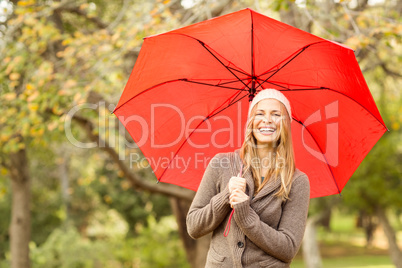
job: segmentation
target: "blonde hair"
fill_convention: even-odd
[[[290,118],[283,104],[281,103],[281,116],[279,132],[279,137],[275,145],[274,157],[271,157],[271,161],[270,166],[266,174],[262,174],[261,165],[256,166],[255,160],[257,160],[258,164],[263,160],[258,157],[257,147],[257,141],[253,134],[253,123],[255,118],[257,107],[259,105],[255,105],[252,110],[248,119],[245,137],[242,147],[240,149],[240,156],[244,165],[244,171],[251,170],[254,180],[255,188],[255,195],[260,191],[269,180],[274,179],[281,179],[281,186],[279,190],[275,195],[283,200],[288,200],[292,182],[293,175],[295,171],[295,161],[292,141],[291,128],[291,123]],[[261,176],[265,177],[263,183],[261,183]]]

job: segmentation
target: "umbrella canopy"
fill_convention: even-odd
[[[345,46],[316,36],[270,18],[249,9],[236,12],[165,33],[145,38],[139,56],[122,95],[114,112],[143,152],[159,181],[179,185],[192,190],[197,190],[207,164],[216,153],[232,151],[242,146],[249,102],[257,92],[266,88],[273,88],[281,91],[290,101],[292,109],[292,133],[297,167],[309,176],[311,187],[311,198],[340,193],[351,176],[366,155],[387,129],[374,102],[352,50]]]

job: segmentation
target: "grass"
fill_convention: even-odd
[[[374,268],[393,268],[395,267],[391,262],[388,256],[354,256],[350,257],[327,258],[323,259],[323,263],[322,267],[329,268],[353,268],[357,267]],[[291,268],[305,268],[303,260],[299,259],[297,259],[292,262]]]
[[[328,268],[355,268],[359,267],[374,268],[394,268],[387,249],[387,242],[382,230],[378,229],[374,237],[373,245],[368,248],[365,245],[365,236],[363,230],[355,227],[355,217],[335,212],[331,221],[330,231],[320,227],[317,231],[319,241],[320,253],[322,257],[323,267]],[[302,248],[290,266],[293,268],[305,268],[302,256]],[[401,237],[402,232],[399,231],[398,236]],[[400,230],[400,228],[395,229]]]
[[[320,242],[320,251],[323,261],[323,267],[327,268],[352,268],[356,267],[379,268],[392,268],[394,267],[386,250],[377,248],[367,248],[343,242],[334,242],[330,243],[326,242]],[[301,250],[291,265],[292,268],[304,268]]]
[[[376,248],[371,248],[369,249],[364,247],[351,244],[344,242],[320,242],[320,252],[323,260],[323,267],[327,268],[352,268],[356,267],[379,268],[391,268],[395,267],[390,260],[387,250]],[[292,268],[304,268],[301,250],[291,265]]]

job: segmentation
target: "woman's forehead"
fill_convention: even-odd
[[[281,109],[282,103],[279,101],[275,99],[264,99],[257,103],[257,110],[271,111],[276,110],[281,111]]]

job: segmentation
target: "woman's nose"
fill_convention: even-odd
[[[270,123],[271,121],[271,116],[269,115],[265,115],[267,116],[263,116],[263,122],[266,123]]]

